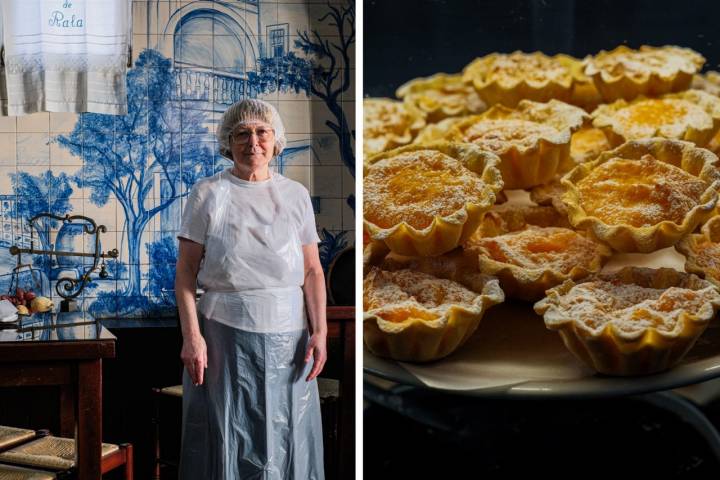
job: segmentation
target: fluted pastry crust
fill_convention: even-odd
[[[394,252],[406,255],[438,255],[451,250],[466,240],[479,225],[483,214],[495,203],[496,195],[504,186],[498,168],[499,160],[497,156],[474,145],[440,142],[435,144],[407,146],[371,157],[365,167],[364,184],[364,227],[372,239],[382,241]]]
[[[597,55],[588,57],[584,61],[584,74],[592,79],[600,94],[607,103],[620,99],[631,100],[641,95],[655,96],[687,89],[692,81],[693,75],[699,72],[705,62],[705,57],[690,49],[673,46],[654,47],[642,45],[638,51],[622,45],[610,51],[601,51]]]
[[[445,357],[461,346],[477,328],[484,313],[489,307],[503,301],[504,297],[496,279],[486,278],[479,291],[472,291],[456,281],[436,277],[427,273],[406,269],[388,271],[373,267],[365,277],[363,293],[364,310],[363,323],[363,339],[368,349],[374,354],[403,361],[426,362]]]
[[[462,74],[451,75],[439,73],[429,77],[413,79],[400,87],[396,93],[397,97],[412,105],[425,114],[428,123],[436,123],[446,118],[480,113],[486,110],[487,106],[480,98],[473,86],[463,81]]]
[[[399,101],[383,98],[368,98],[363,100],[363,114],[364,118],[363,135],[363,152],[366,159],[372,155],[411,143],[418,131],[427,124],[423,113],[412,105]]]
[[[658,137],[689,141],[700,147],[705,147],[720,128],[720,98],[700,90],[688,90],[682,92],[664,95],[657,98],[648,98],[641,96],[629,102],[621,99],[611,104],[599,106],[592,114],[594,126],[603,130],[612,145],[617,146],[629,140]]]
[[[688,142],[663,139],[651,139],[628,142],[613,150],[603,153],[594,161],[579,165],[561,179],[566,191],[561,199],[567,209],[570,222],[576,228],[590,231],[597,238],[620,252],[650,252],[673,245],[713,215],[720,187],[720,172],[718,168],[718,157],[708,150],[699,148]]]
[[[558,332],[566,346],[576,357],[600,373],[611,375],[637,375],[654,373],[668,369],[678,363],[703,332],[720,307],[720,294],[712,284],[693,275],[665,268],[657,269],[627,267],[615,273],[595,275],[579,283],[569,280],[547,292],[547,297],[535,304],[535,311],[544,316],[546,327]]]
[[[445,137],[452,141],[473,143],[498,155],[501,159],[500,168],[506,189],[528,188],[548,182],[558,173],[566,172],[575,165],[570,156],[571,135],[590,119],[582,109],[555,100],[545,103],[522,100],[514,110],[498,104],[481,115],[467,117],[462,121],[453,125],[451,130]]]

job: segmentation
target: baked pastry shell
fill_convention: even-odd
[[[551,100],[545,104],[524,100],[518,104],[517,109],[511,109],[502,105],[495,105],[481,115],[467,117],[462,121],[453,124],[447,137],[454,141],[464,141],[463,129],[483,120],[524,120],[547,124],[556,130],[556,134],[540,137],[533,143],[527,146],[510,143],[503,149],[495,152],[501,159],[499,166],[506,189],[523,189],[547,183],[559,173],[568,172],[575,164],[570,155],[570,145],[572,134],[583,126],[589,120],[589,116],[580,108],[555,100]]]
[[[452,214],[444,216],[437,215],[427,227],[420,229],[413,227],[404,221],[389,228],[382,228],[364,218],[364,228],[373,240],[383,241],[391,251],[404,255],[417,256],[434,256],[450,251],[465,241],[480,225],[483,214],[495,204],[496,194],[502,190],[503,182],[498,167],[500,160],[495,154],[482,150],[477,145],[445,142],[438,142],[425,145],[412,145],[381,153],[370,158],[365,168],[366,172],[374,163],[403,153],[424,150],[437,150],[451,157],[461,160],[469,170],[479,175],[486,186],[485,195],[472,201],[467,201],[464,206]]]
[[[720,188],[720,172],[718,168],[718,157],[708,150],[699,148],[688,142],[658,138],[630,141],[610,151],[602,153],[597,159],[577,166],[560,180],[566,190],[561,200],[566,207],[570,223],[577,229],[586,230],[618,252],[625,253],[649,253],[675,244],[714,214]],[[637,160],[649,153],[659,161],[679,167],[706,182],[707,188],[700,197],[698,204],[686,214],[681,224],[666,220],[651,226],[637,227],[627,224],[609,225],[599,218],[586,213],[582,206],[580,194],[576,186],[580,181],[589,175],[594,168],[614,158]]]
[[[487,106],[479,97],[472,86],[463,82],[462,74],[454,74],[439,73],[429,77],[417,78],[407,82],[397,89],[396,96],[402,99],[424,113],[429,124],[436,123],[447,118],[480,113],[486,110]],[[464,100],[459,102],[451,103],[439,101],[424,94],[427,90],[436,90],[441,91],[448,88],[462,95],[462,89],[468,89],[472,91],[464,94]]]
[[[471,307],[456,305],[450,306],[436,318],[429,320],[417,318],[409,318],[400,322],[387,321],[378,314],[395,310],[402,310],[402,304],[395,306],[386,306],[364,312],[363,317],[363,338],[366,346],[373,354],[401,361],[418,362],[427,362],[440,359],[449,355],[462,346],[478,327],[487,309],[504,301],[504,295],[496,279],[485,277]],[[370,281],[378,270],[373,268],[366,277],[365,282]],[[437,309],[427,309],[429,313]],[[476,289],[480,286],[476,283]]]
[[[688,90],[680,93],[663,95],[660,99],[672,99],[685,100],[696,105],[701,108],[712,118],[712,122],[708,125],[691,124],[687,126],[679,137],[672,137],[673,139],[682,140],[694,143],[697,147],[706,147],[720,128],[720,99],[713,95],[697,90]],[[630,102],[620,99],[611,104],[599,106],[592,114],[594,126],[603,130],[610,144],[615,147],[632,139],[629,132],[614,121],[614,116],[621,110],[639,102],[646,101],[648,97],[640,96]],[[657,129],[653,136],[664,137]]]
[[[720,277],[716,277],[707,270],[709,269],[698,262],[699,250],[701,245],[709,243],[717,244],[720,243],[720,216],[715,216],[702,226],[700,233],[687,235],[675,245],[675,249],[686,258],[685,268],[686,272],[695,274],[714,284],[716,287],[720,288]],[[718,265],[720,265],[720,258],[718,258]]]
[[[610,322],[599,330],[592,330],[584,324],[563,314],[558,307],[563,297],[577,284],[571,279],[548,291],[546,298],[535,304],[535,312],[543,316],[547,328],[558,332],[567,348],[578,359],[600,373],[619,376],[652,374],[674,367],[692,347],[714,317],[720,305],[720,295],[711,284],[695,276],[666,268],[656,269],[626,267],[615,273],[596,276],[587,280],[599,278],[627,284],[632,283],[646,287],[665,289],[675,286],[698,290],[710,287],[714,293],[714,300],[705,303],[695,315],[682,311],[673,332],[665,332],[652,327],[632,332],[623,332]]]
[[[374,104],[380,106],[384,105],[402,109],[409,118],[409,122],[398,131],[388,130],[384,135],[377,137],[372,137],[368,135],[367,130],[363,141],[363,151],[366,158],[375,154],[405,145],[410,144],[416,135],[426,124],[425,115],[421,111],[411,104],[387,98],[367,98],[363,100],[364,112],[368,113],[372,113],[372,109],[367,107]],[[367,123],[367,116],[363,119]]]
[[[498,261],[480,252],[479,248],[471,247],[465,249],[467,253],[473,253],[477,255],[477,269],[483,274],[497,277],[503,290],[508,298],[514,298],[525,301],[536,301],[544,297],[545,291],[569,279],[577,280],[599,271],[612,253],[611,249],[603,244],[591,239],[595,245],[595,253],[587,264],[577,264],[568,271],[563,272],[544,265],[530,268],[505,262]],[[496,232],[501,235],[515,231],[520,231],[527,226],[571,228],[566,221],[553,207],[528,207],[521,209],[517,209],[512,213],[522,218],[523,227]],[[489,212],[485,218],[485,222],[490,222],[494,212]],[[574,232],[579,235],[586,236],[585,232]]]
[[[546,102],[552,99],[570,101],[573,93],[573,86],[576,72],[581,68],[581,63],[578,59],[562,54],[549,57],[541,52],[525,53],[517,51],[509,55],[496,53],[477,58],[463,69],[463,79],[467,82],[471,82],[483,100],[489,105],[502,104],[509,107],[517,106],[522,100],[530,100],[538,102]],[[486,74],[491,67],[499,58],[508,57],[517,54],[521,54],[531,61],[534,58],[551,58],[566,67],[568,73],[557,79],[547,79],[543,81],[529,81],[522,75],[516,78],[504,78],[498,79]]]
[[[664,50],[687,58],[694,67],[687,67],[679,68],[670,75],[663,76],[655,72],[647,72],[634,76],[629,76],[624,73],[615,74],[605,69],[600,68],[595,64],[595,60],[608,56],[633,52],[634,50],[626,46],[622,45],[610,51],[602,51],[593,57],[587,57],[584,61],[584,74],[592,79],[600,95],[607,103],[620,99],[631,100],[640,95],[655,96],[685,90],[690,86],[694,74],[700,70],[705,62],[705,58],[691,49],[671,46],[659,47],[641,46],[638,52],[651,52],[659,50]]]

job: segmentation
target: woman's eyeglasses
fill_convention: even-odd
[[[273,130],[269,128],[258,128],[254,130],[250,129],[241,129],[234,132],[230,135],[231,142],[234,144],[244,144],[248,143],[252,134],[256,134],[260,141],[266,141],[270,139],[273,134]]]

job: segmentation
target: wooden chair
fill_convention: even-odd
[[[0,452],[7,450],[21,444],[39,437],[45,436],[50,433],[46,430],[40,430],[38,431],[0,425]]]
[[[57,473],[34,469],[31,469],[9,465],[0,464],[0,479],[5,480],[58,480],[71,478],[69,472],[65,472]]]
[[[51,478],[60,478],[75,469],[75,439],[46,435],[20,444],[0,452],[0,464],[47,470],[54,472],[56,476]],[[102,443],[101,473],[104,474],[119,467],[124,465],[124,480],[133,480],[133,452],[131,444],[122,444],[118,445]]]
[[[181,431],[180,427],[182,411],[182,385],[176,385],[167,387],[152,389],[154,400],[153,430],[154,450],[154,471],[153,480],[157,480],[161,479],[161,470],[165,467],[174,470],[175,477],[177,473],[179,458],[180,437]],[[168,447],[167,442],[162,442],[163,446],[161,449],[161,437],[167,438],[161,430],[162,418],[167,415],[174,420],[171,423],[175,426],[174,436],[169,437],[174,439],[175,444]],[[165,410],[171,410],[164,414]]]

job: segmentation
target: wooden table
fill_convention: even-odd
[[[102,404],[102,359],[115,357],[115,337],[106,329],[99,324],[87,325],[82,327],[56,326],[53,321],[37,329],[30,330],[29,339],[10,339],[9,330],[2,330],[0,337],[0,386],[7,387],[54,385],[60,387],[60,436],[76,438],[78,479],[82,480],[101,479]]]
[[[338,479],[354,478],[355,464],[355,329],[355,307],[338,307],[332,306],[327,308],[328,338],[340,338],[342,346],[343,366],[339,384],[338,425],[338,442],[341,453],[338,463]]]

